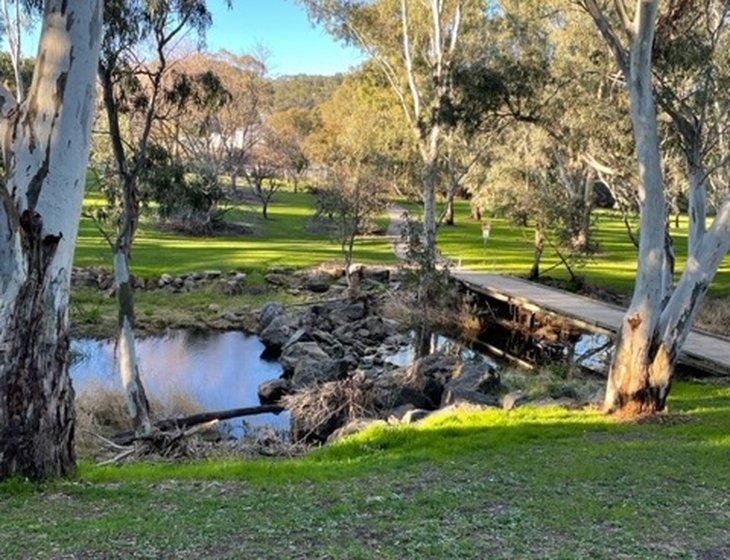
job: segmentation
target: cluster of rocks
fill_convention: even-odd
[[[405,350],[410,342],[410,335],[395,322],[381,317],[375,299],[364,298],[356,300],[331,300],[292,312],[275,303],[265,305],[259,315],[260,337],[268,352],[280,356],[283,372],[281,378],[267,381],[259,386],[259,396],[263,403],[276,403],[286,396],[318,388],[332,389],[331,384],[356,379],[359,388],[368,391],[373,414],[381,418],[409,422],[422,418],[431,411],[447,406],[467,403],[484,406],[501,406],[499,374],[487,360],[479,355],[464,360],[460,353],[438,352],[425,356],[404,367],[389,359]],[[324,441],[353,420],[341,411],[334,411],[324,422],[319,415],[316,421],[292,414],[292,435],[295,440],[303,437],[311,441]]]
[[[347,282],[342,266],[324,267],[307,270],[296,270],[289,268],[280,268],[272,269],[265,277],[266,282],[273,286],[287,290],[291,293],[296,294],[303,292],[320,293],[327,293],[334,296],[345,292],[347,288]],[[402,283],[404,275],[403,269],[384,266],[367,266],[360,264],[352,264],[349,272],[356,280],[361,291],[368,292],[377,291],[385,287],[396,288]]]
[[[242,293],[246,280],[246,273],[236,271],[225,273],[219,270],[209,270],[200,272],[193,272],[176,275],[164,273],[159,276],[145,278],[137,276],[132,276],[131,281],[136,290],[157,290],[161,289],[172,292],[189,292],[204,286],[215,285],[224,293],[234,295]],[[72,271],[72,285],[94,287],[104,291],[114,291],[114,273],[103,267],[95,267],[74,267]]]
[[[223,294],[238,295],[243,293],[246,286],[247,275],[243,272],[235,271],[225,273],[219,270],[209,270],[174,275],[166,273],[151,277],[132,276],[131,281],[136,290],[163,290],[176,293],[192,291],[207,286],[216,286]],[[328,293],[333,296],[346,292],[347,286],[343,270],[339,267],[308,270],[297,270],[289,268],[275,268],[265,275],[266,284],[279,289],[285,289],[291,294],[312,293]],[[402,281],[402,273],[389,267],[352,265],[352,274],[357,277],[363,291],[376,291],[384,287],[392,287]],[[115,284],[113,271],[104,267],[73,267],[71,280],[74,286],[92,287],[113,294]],[[248,286],[249,291],[259,288],[265,288],[265,286]]]

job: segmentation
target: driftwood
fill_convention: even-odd
[[[155,431],[183,430],[201,424],[208,423],[214,421],[221,421],[241,417],[252,416],[260,414],[269,413],[278,414],[284,411],[284,407],[277,405],[260,405],[262,406],[249,407],[202,413],[180,418],[170,419],[165,419],[155,422],[154,427]],[[128,445],[139,439],[144,439],[144,436],[138,437],[134,431],[128,431],[116,435],[110,439],[117,445]]]

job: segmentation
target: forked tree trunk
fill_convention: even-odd
[[[638,3],[632,31],[633,40],[627,58],[597,5],[591,0],[586,5],[602,33],[611,46],[627,79],[639,172],[640,226],[639,254],[635,289],[631,304],[624,317],[618,336],[613,360],[610,370],[605,402],[606,409],[634,414],[653,413],[664,409],[671,384],[672,374],[682,346],[691,329],[693,317],[723,258],[730,248],[730,201],[726,202],[717,215],[710,230],[704,231],[704,194],[701,188],[694,189],[690,196],[697,198],[692,202],[689,253],[685,269],[677,285],[673,286],[672,274],[674,259],[671,241],[667,233],[667,212],[659,146],[651,64],[658,0],[642,0]]]
[[[69,334],[67,309],[70,289],[70,275],[84,190],[94,104],[95,74],[98,61],[102,19],[101,0],[46,0],[36,69],[26,102],[16,108],[8,91],[0,91],[1,133],[7,180],[0,193],[0,478],[18,475],[36,478],[67,475],[74,467],[74,415],[73,392],[68,373]]]
[[[119,360],[120,374],[126,397],[128,410],[132,419],[134,428],[137,435],[145,435],[150,433],[152,427],[149,415],[149,403],[140,377],[134,330],[134,308],[133,287],[130,281],[130,275],[127,254],[124,250],[118,248],[115,254],[114,263],[118,305],[119,353]]]

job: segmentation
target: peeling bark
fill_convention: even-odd
[[[709,230],[705,230],[706,208],[706,172],[700,151],[700,129],[690,129],[679,115],[672,115],[673,123],[684,140],[690,186],[690,229],[688,262],[676,287],[673,282],[674,250],[668,231],[666,196],[661,164],[654,87],[652,76],[652,53],[659,0],[638,0],[635,17],[628,31],[631,45],[627,51],[612,28],[609,20],[594,0],[584,0],[583,4],[613,52],[628,84],[632,120],[639,174],[640,234],[636,284],[632,301],[618,334],[613,361],[610,369],[605,404],[607,410],[634,414],[655,413],[665,408],[674,368],[683,344],[691,329],[693,317],[724,257],[730,248],[730,199],[722,206]]]
[[[1,91],[3,154],[6,166],[6,182],[0,189],[0,392],[0,478],[18,475],[36,478],[65,475],[74,469],[74,421],[73,392],[68,374],[68,352],[69,340],[67,307],[70,287],[70,274],[84,190],[94,103],[94,76],[98,60],[101,29],[101,0],[46,0],[36,68],[27,100],[20,106],[12,106]]]

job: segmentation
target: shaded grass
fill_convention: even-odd
[[[113,469],[82,464],[78,481],[37,486],[15,481],[0,485],[0,557],[11,558],[73,554],[100,557],[345,558],[503,558],[526,557],[561,558],[667,558],[720,557],[728,542],[727,503],[730,473],[727,460],[730,443],[730,390],[725,387],[678,382],[670,399],[672,414],[662,423],[622,424],[592,411],[568,411],[560,408],[444,412],[418,425],[372,429],[299,459],[156,464],[142,463]]]

